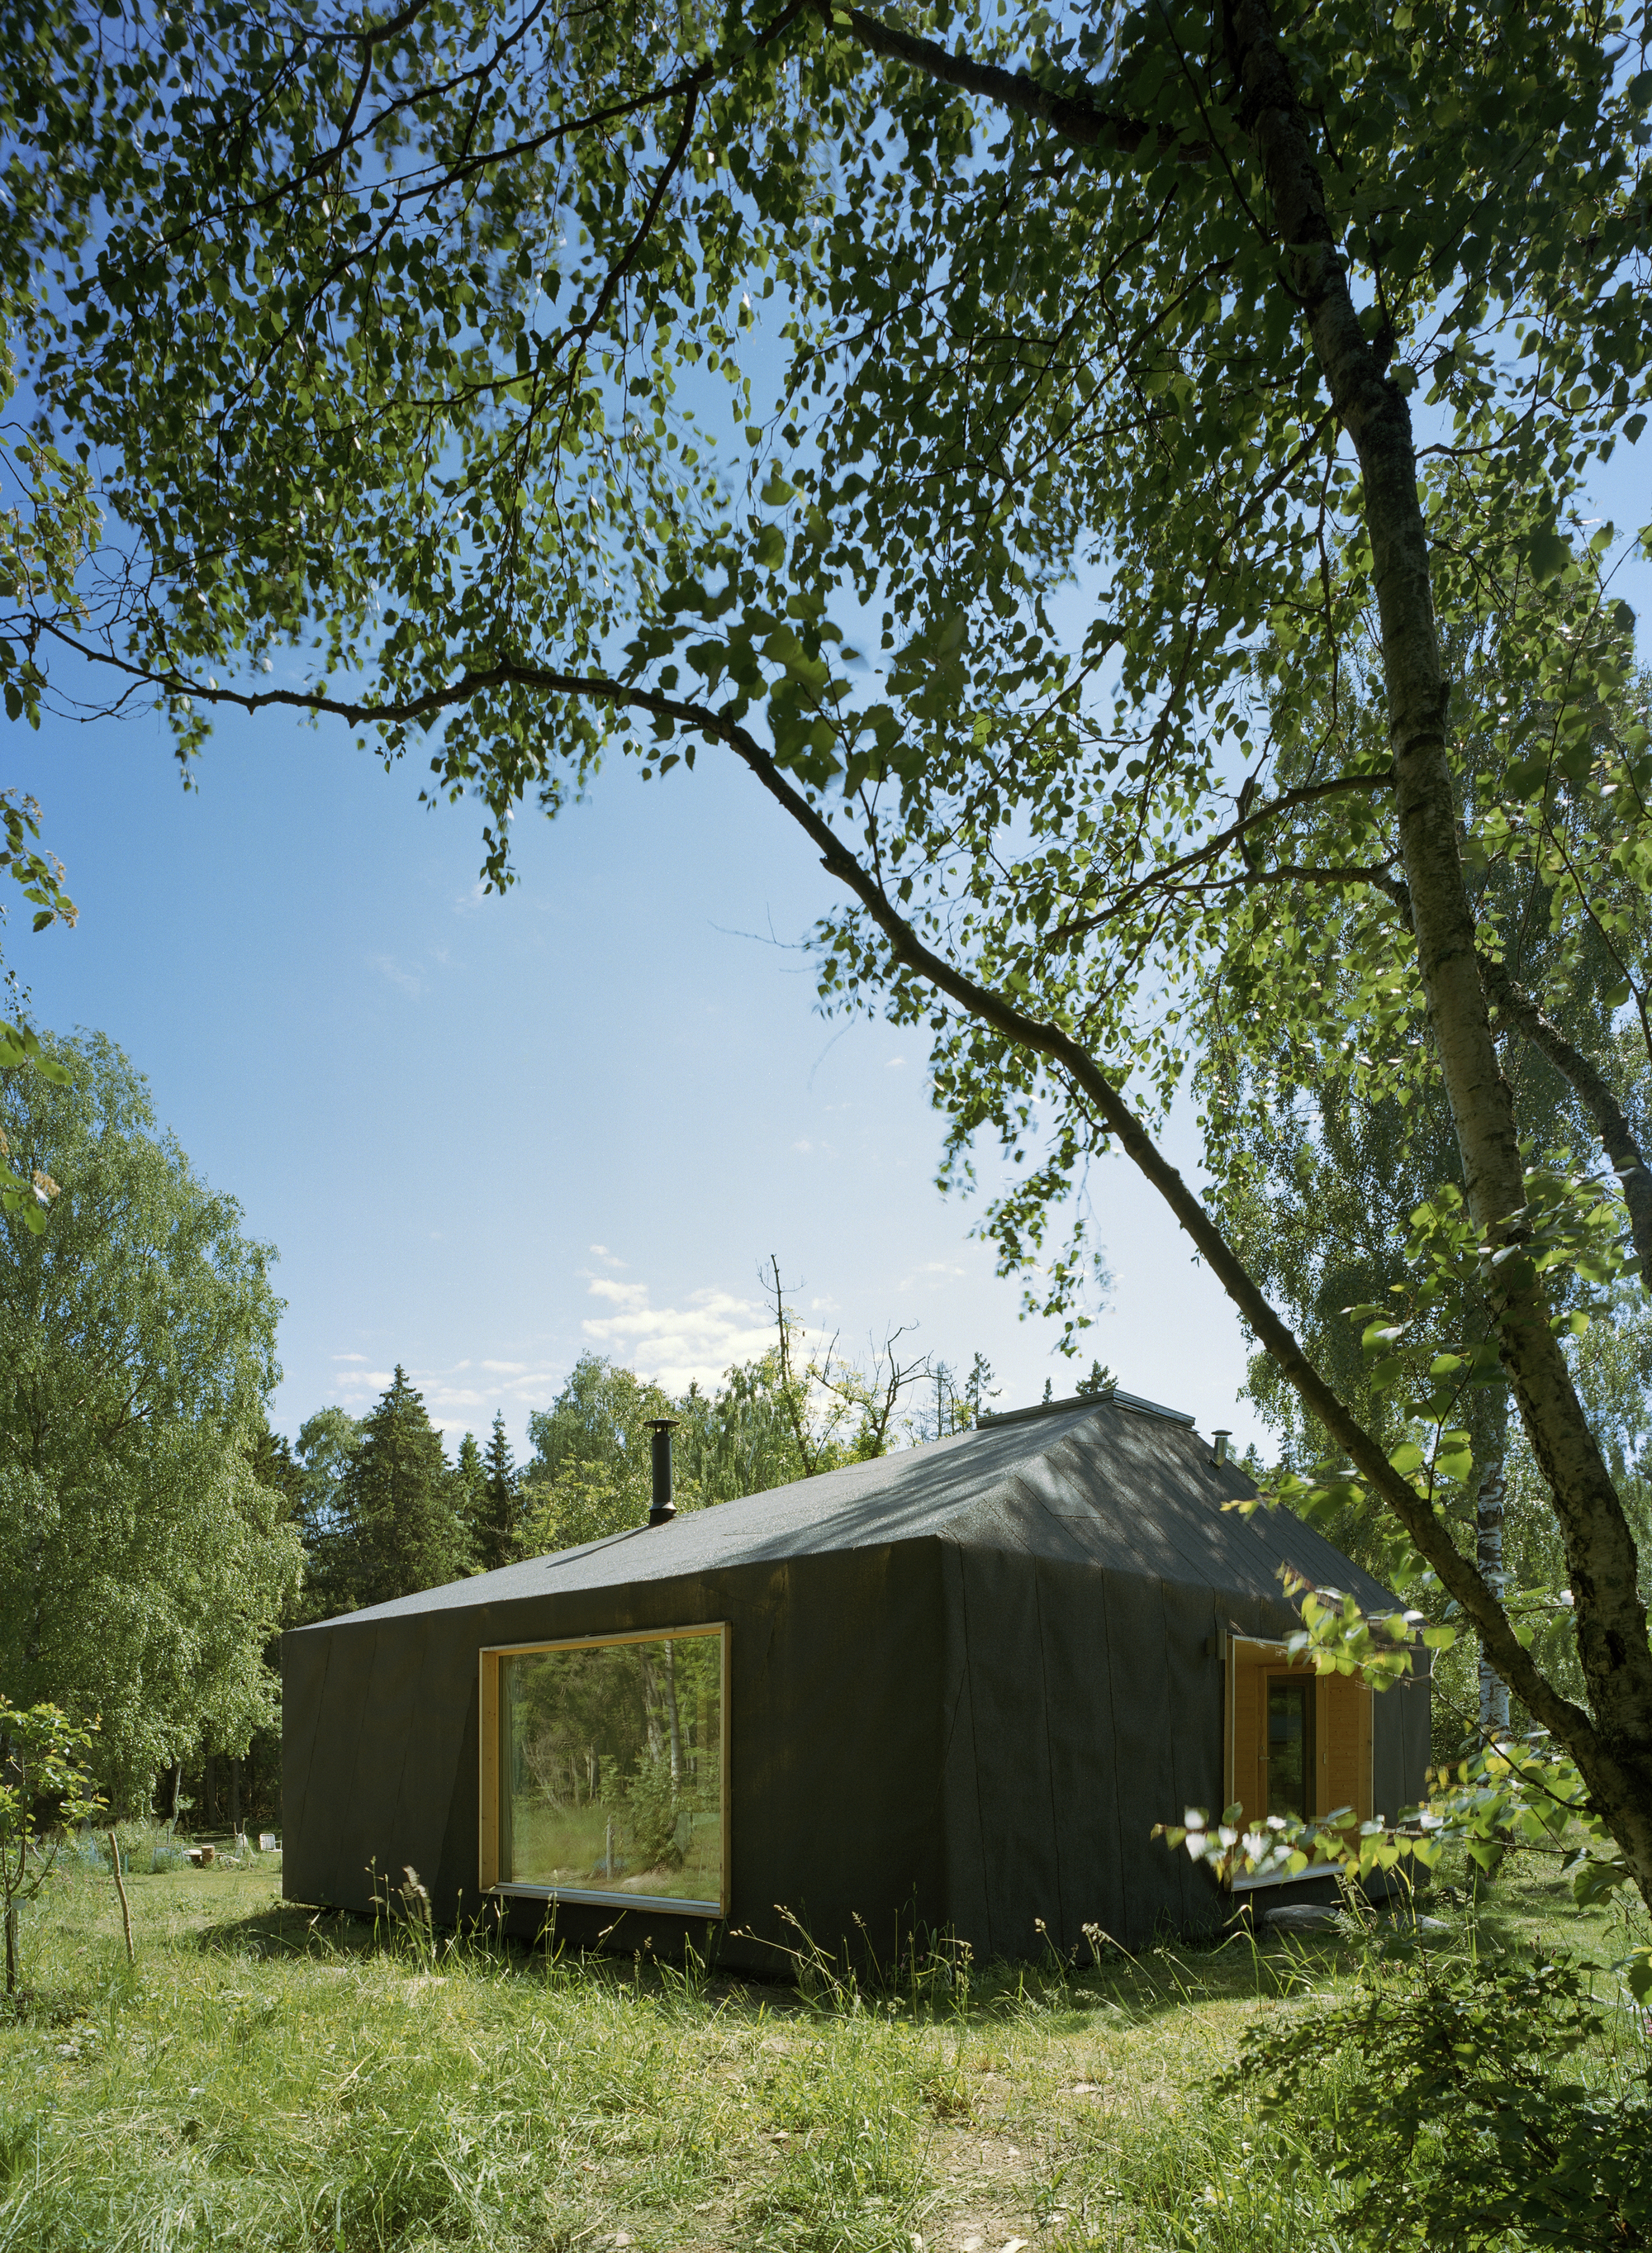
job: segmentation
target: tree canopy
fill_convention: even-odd
[[[659,776],[711,744],[802,828],[851,903],[819,934],[825,998],[928,1023],[956,1170],[983,1132],[1031,1161],[990,1217],[1006,1264],[1077,1321],[1092,1245],[1045,1242],[1077,1170],[1116,1145],[1163,1197],[1334,1451],[1320,1499],[1355,1489],[1387,1510],[1535,1719],[1567,1747],[1652,1900],[1652,1656],[1638,1553],[1568,1343],[1616,1270],[1626,1208],[1639,1266],[1652,1259],[1652,1192],[1615,1018],[1630,1009],[1645,1048],[1652,752],[1610,525],[1585,521],[1591,484],[1647,422],[1644,18],[1581,0],[1342,0],[1281,22],[1265,0],[1118,8],[856,7],[826,0],[672,10],[413,5],[380,19],[36,5],[15,44],[7,240],[30,382],[66,460],[85,445],[114,517],[83,628],[23,590],[10,631],[34,666],[65,643],[155,694],[192,754],[217,704],[341,715],[394,758],[427,738],[436,791],[480,798],[490,874],[507,874],[506,815],[525,798],[554,813],[617,740]],[[1374,1372],[1405,1400],[1407,1437],[1386,1446],[1270,1305],[1223,1224],[1227,1140],[1209,1030],[1213,1014],[1279,1089],[1335,1077],[1363,1095],[1439,1089],[1454,1162],[1421,1206],[1404,1301],[1365,1315]],[[1507,1384],[1551,1496],[1572,1597],[1581,1701],[1546,1674],[1454,1531],[1447,1503],[1472,1472],[1464,1386]],[[1568,1078],[1612,1173],[1521,1148],[1493,1019]],[[1204,1093],[1216,1196],[1203,1201],[1166,1161],[1151,1128],[1188,1071]]]
[[[203,1184],[174,1140],[157,1133],[145,1085],[114,1044],[97,1036],[46,1047],[65,1078],[18,1070],[0,1073],[0,1120],[13,1152],[66,1183],[47,1232],[38,1235],[13,1213],[0,1217],[0,1677],[16,1704],[55,1703],[86,1722],[101,1715],[94,1755],[118,1798],[142,1801],[155,1774],[205,1739],[209,1749],[239,1750],[275,1711],[275,1685],[262,1652],[296,1583],[301,1553],[281,1498],[255,1476],[249,1457],[262,1426],[262,1402],[275,1381],[275,1333],[280,1306],[268,1281],[268,1248],[245,1237],[237,1204]]]
[[[471,1543],[460,1479],[447,1463],[440,1435],[429,1420],[423,1399],[398,1364],[390,1384],[357,1427],[338,1477],[335,1521],[327,1546],[329,1566],[328,1610],[333,1612],[388,1601],[461,1578],[472,1567]]]

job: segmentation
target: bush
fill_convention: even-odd
[[[1607,2019],[1585,1982],[1599,1967],[1525,1951],[1484,1960],[1372,1942],[1354,1994],[1312,2014],[1274,2017],[1251,2028],[1218,2093],[1245,2097],[1274,2129],[1284,2131],[1348,2197],[1340,2242],[1356,2248],[1425,2247],[1434,2253],[1496,2245],[1588,2249],[1652,2245],[1652,2114],[1643,2046],[1629,2059],[1614,2052]]]
[[[663,1758],[640,1761],[626,1790],[632,1868],[640,1870],[680,1868],[684,1858],[678,1838],[678,1821],[682,1798],[673,1783],[669,1765]]]

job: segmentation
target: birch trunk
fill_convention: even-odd
[[[679,1706],[676,1690],[673,1643],[666,1639],[663,1646],[665,1698],[667,1716],[671,1779],[674,1792],[680,1789],[682,1771],[682,1744]]]
[[[1508,1398],[1500,1392],[1483,1399],[1471,1421],[1474,1447],[1479,1469],[1476,1498],[1476,1563],[1482,1577],[1501,1604],[1509,1584],[1504,1558],[1504,1518],[1507,1487]],[[1510,1724],[1509,1688],[1495,1669],[1482,1636],[1480,1646],[1478,1718],[1482,1741],[1499,1740],[1507,1735]]]
[[[1454,1124],[1470,1214],[1492,1241],[1517,1240],[1525,1191],[1510,1098],[1496,1055],[1477,958],[1475,925],[1459,854],[1455,799],[1446,731],[1447,694],[1432,603],[1429,548],[1405,394],[1387,379],[1355,306],[1331,227],[1307,128],[1265,0],[1241,0],[1228,14],[1230,57],[1243,90],[1241,117],[1264,168],[1276,227],[1334,408],[1356,450],[1363,482],[1394,760],[1396,810],[1429,1022]],[[1552,1492],[1575,1602],[1579,1655],[1595,1725],[1590,1742],[1572,1747],[1646,1901],[1652,1906],[1652,1657],[1632,1534],[1530,1273],[1516,1257],[1499,1270],[1495,1298],[1502,1354],[1541,1474]]]

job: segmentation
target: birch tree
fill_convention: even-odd
[[[255,1478],[247,1454],[275,1378],[274,1336],[278,1304],[268,1283],[268,1249],[245,1238],[237,1206],[202,1184],[175,1143],[157,1134],[143,1084],[113,1045],[95,1036],[45,1048],[62,1080],[31,1071],[0,1074],[0,1118],[14,1151],[67,1184],[44,1236],[8,1213],[0,1219],[0,1691],[21,1706],[52,1702],[85,1723],[101,1717],[93,1744],[97,1769],[121,1805],[143,1804],[157,1772],[189,1755],[199,1740],[236,1753],[275,1714],[275,1684],[262,1654],[296,1585],[301,1554],[281,1497]]]
[[[840,5],[415,5],[387,16],[77,15],[67,96],[14,123],[14,201],[50,289],[28,327],[28,378],[64,445],[87,444],[116,527],[87,628],[18,610],[36,648],[73,648],[157,700],[192,757],[218,706],[338,715],[394,759],[422,749],[431,792],[479,799],[489,876],[508,876],[507,816],[524,800],[554,813],[620,745],[660,778],[710,747],[801,831],[849,903],[819,935],[825,997],[926,1023],[957,1166],[984,1133],[1029,1161],[990,1217],[1005,1263],[1077,1324],[1092,1245],[1046,1240],[1077,1168],[1112,1147],[1140,1169],[1345,1463],[1473,1624],[1499,1675],[1574,1759],[1641,1891],[1652,1900],[1652,1657],[1636,1544],[1568,1360],[1583,1288],[1609,1286],[1626,1218],[1640,1266],[1652,1256],[1652,1181],[1607,1043],[1618,1009],[1646,1029],[1644,951],[1629,908],[1649,875],[1647,717],[1603,718],[1633,688],[1633,621],[1610,588],[1618,538],[1586,499],[1646,423],[1645,114],[1640,11],[1482,0],[1346,0],[1285,20],[1264,0],[1129,9]],[[1440,1443],[1388,1452],[1270,1305],[1219,1220],[1154,1139],[1168,1093],[1200,1060],[1189,998],[1216,961],[1242,999],[1372,1087],[1421,1054],[1452,1120],[1455,1172],[1418,1210],[1417,1306],[1367,1320],[1374,1371],[1426,1405]],[[1413,1350],[1452,1297],[1481,1307],[1565,1545],[1583,1696],[1549,1678],[1440,1504],[1473,1470],[1453,1404],[1474,1357]],[[1563,1036],[1479,870],[1539,874],[1556,900],[1551,983],[1575,976],[1586,933],[1616,961],[1588,1043]],[[1492,1018],[1567,1075],[1603,1151],[1601,1180],[1520,1150]],[[1481,652],[1456,679],[1441,647]]]

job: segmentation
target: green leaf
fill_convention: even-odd
[[[1574,559],[1568,541],[1551,526],[1531,534],[1527,544],[1527,561],[1533,577],[1539,585],[1547,584],[1566,569]]]

